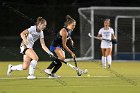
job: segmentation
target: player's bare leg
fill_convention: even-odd
[[[38,59],[39,59],[37,55],[31,47],[30,49],[28,49],[25,53],[27,56],[28,54],[28,58],[29,57],[33,60],[30,62],[29,71],[29,77],[28,75],[27,79],[35,79],[36,77],[35,78],[34,73],[37,63]]]
[[[111,67],[112,59],[112,55],[111,57],[112,53],[112,48],[108,48],[106,52],[107,57],[108,67],[109,69]]]
[[[102,64],[103,68],[106,68],[106,49],[104,48],[101,49],[102,53]]]
[[[16,65],[14,66],[10,64],[8,66],[7,75],[10,76],[12,72],[13,71],[18,70],[19,71],[28,69],[28,66],[29,68],[31,58],[30,58],[26,55],[24,55],[23,58],[23,64]]]

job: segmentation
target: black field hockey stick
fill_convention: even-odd
[[[76,66],[78,69],[76,58],[74,57],[73,59],[75,64],[75,68]],[[80,76],[82,75],[78,72],[80,71],[76,71],[78,76]]]
[[[70,40],[70,45],[72,52],[75,52],[75,48],[73,43],[72,45],[72,39],[68,39]],[[76,66],[78,69],[77,60],[76,62],[76,57],[74,57],[73,60],[75,64],[75,68]],[[82,76],[81,75],[79,72],[79,71],[76,70],[78,76]]]

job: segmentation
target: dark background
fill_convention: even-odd
[[[1,0],[0,3],[0,60],[5,61],[10,60],[8,61],[15,60],[20,60],[22,59],[22,55],[19,54],[19,46],[21,41],[20,34],[23,30],[29,27],[34,24],[34,22],[38,16],[42,16],[43,17],[47,20],[48,24],[47,27],[44,32],[45,36],[46,46],[47,44],[48,48],[55,35],[63,26],[65,19],[65,17],[68,13],[72,17],[77,21],[77,25],[73,33],[72,32],[72,36],[75,42],[76,48],[77,48],[76,55],[79,56],[79,50],[77,49],[80,49],[79,44],[80,33],[79,30],[79,19],[78,8],[81,7],[100,6],[119,6],[117,7],[124,6],[139,7],[140,5],[140,1],[138,0],[130,0],[132,1],[126,0],[78,0],[30,0]],[[47,54],[42,50],[39,44],[39,42],[37,42],[34,48],[40,58],[40,60],[48,60],[49,58]],[[71,56],[67,54],[67,58]]]

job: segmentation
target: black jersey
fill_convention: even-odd
[[[62,36],[60,34],[60,30],[57,34],[56,38],[54,39],[51,45],[57,47],[58,46],[63,47],[62,42]],[[71,38],[71,32],[73,31],[68,31],[68,29],[64,27],[68,33],[67,39]]]

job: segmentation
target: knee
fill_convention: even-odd
[[[39,59],[38,55],[37,57],[36,57],[32,59],[38,61]]]
[[[106,57],[106,55],[101,55],[104,57]]]
[[[65,57],[61,57],[58,59],[65,60]]]
[[[106,54],[107,53],[102,53],[102,57],[103,55],[105,58]]]
[[[62,62],[59,60],[55,60],[55,64],[60,67],[62,66]],[[62,60],[62,59],[61,58],[61,60]]]
[[[109,52],[110,53],[106,53],[106,56],[111,56],[111,53]]]
[[[108,54],[107,57],[112,55]]]
[[[104,57],[106,57],[106,55],[104,54],[101,55]]]

